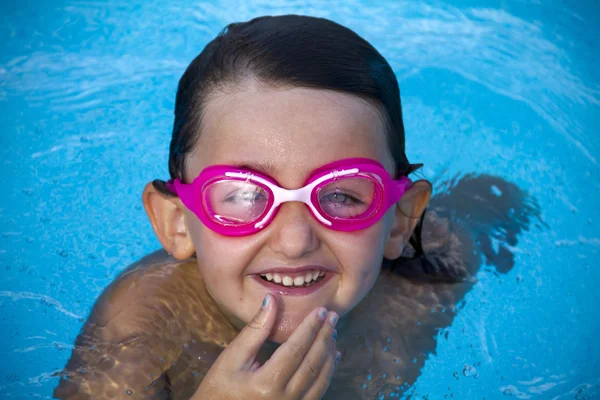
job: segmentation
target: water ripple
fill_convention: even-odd
[[[7,297],[12,299],[13,301],[26,299],[30,300],[34,300],[43,301],[48,304],[53,306],[56,310],[70,317],[81,320],[82,316],[73,313],[65,309],[60,302],[49,296],[28,292],[22,292],[0,291],[0,297]]]
[[[573,67],[572,55],[554,38],[550,39],[551,30],[538,21],[526,21],[500,9],[484,8],[459,8],[439,3],[409,2],[385,2],[366,4],[358,0],[330,3],[323,0],[291,2],[261,0],[256,2],[222,1],[217,4],[205,2],[165,4],[161,2],[149,2],[137,8],[112,4],[110,12],[95,2],[79,2],[70,4],[67,9],[71,17],[84,19],[86,29],[95,32],[73,51],[35,52],[27,56],[17,56],[0,67],[0,87],[26,92],[28,101],[60,110],[89,110],[130,95],[122,86],[154,81],[168,75],[173,78],[181,73],[189,61],[188,48],[196,52],[228,22],[246,20],[259,15],[298,12],[330,18],[355,29],[373,43],[390,61],[401,81],[427,68],[439,68],[452,71],[497,93],[522,103],[538,114],[594,164],[598,165],[598,143],[584,142],[585,132],[577,117],[570,112],[574,106],[600,106],[600,87],[595,82],[587,86]],[[153,38],[165,42],[164,46],[147,47]],[[109,30],[101,35],[93,29],[99,24]],[[141,26],[137,15],[145,21]]]

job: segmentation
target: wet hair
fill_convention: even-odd
[[[387,142],[396,167],[396,177],[409,175],[422,165],[409,163],[405,154],[405,137],[399,87],[396,76],[385,58],[369,43],[353,31],[327,19],[295,15],[258,17],[247,22],[229,24],[203,50],[190,64],[179,81],[175,104],[173,132],[169,152],[169,171],[171,179],[178,178],[186,182],[184,171],[186,156],[192,152],[201,132],[204,109],[213,94],[243,85],[245,80],[252,79],[265,86],[274,88],[297,87],[336,91],[358,97],[372,104],[381,114],[386,130]],[[420,241],[422,219],[410,241],[417,255],[423,254]],[[175,195],[166,188],[164,181],[155,180],[154,187],[165,195]]]

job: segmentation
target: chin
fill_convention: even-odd
[[[308,313],[284,313],[284,315],[278,316],[270,336],[269,335],[269,340],[273,342],[281,344],[288,340],[292,334],[302,322]]]
[[[293,332],[290,332],[276,331],[269,336],[268,340],[274,343],[278,344],[282,344],[288,340],[292,333]]]

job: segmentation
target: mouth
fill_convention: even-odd
[[[282,271],[251,275],[254,280],[271,291],[285,295],[305,295],[313,292],[324,286],[329,279],[334,275],[329,271],[317,270],[313,270],[306,270],[299,272],[288,272]]]

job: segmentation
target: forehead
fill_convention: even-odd
[[[200,136],[194,151],[188,158],[186,172],[195,177],[204,167],[217,164],[238,165],[265,165],[269,174],[281,180],[294,176],[301,182],[311,170],[336,160],[353,157],[364,157],[379,160],[391,173],[392,159],[387,148],[383,121],[376,107],[357,97],[332,91],[300,88],[280,89],[260,89],[252,88],[214,96],[206,103]]]

